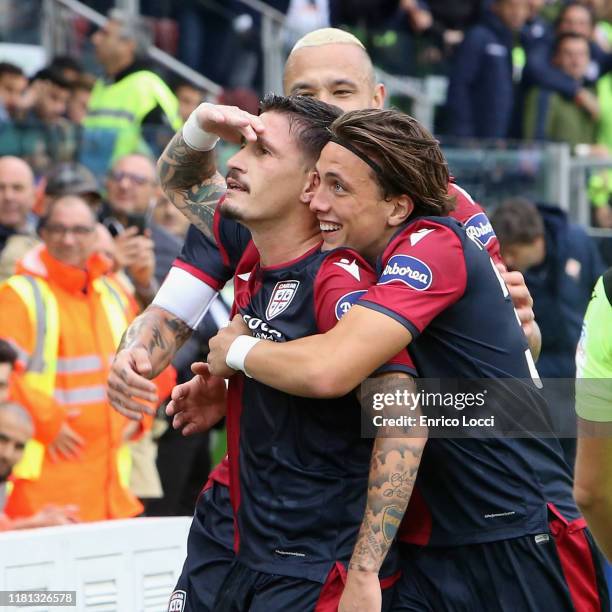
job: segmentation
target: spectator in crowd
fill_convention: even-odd
[[[92,37],[96,55],[105,72],[105,78],[97,81],[91,94],[88,112],[82,125],[84,129],[81,150],[81,161],[99,177],[104,176],[113,162],[124,155],[138,151],[145,152],[150,149],[142,129],[148,125],[165,125],[174,131],[182,124],[178,112],[178,101],[164,81],[152,71],[144,59],[152,41],[151,33],[147,23],[141,16],[127,14],[119,10],[112,10],[106,23]]]
[[[0,531],[66,524],[76,520],[75,509],[70,507],[47,506],[33,516],[11,520],[4,513],[4,508],[12,487],[9,480],[14,467],[19,463],[26,445],[32,437],[34,430],[34,425],[31,415],[20,405],[10,400],[10,383],[17,354],[7,341],[0,339]]]
[[[28,80],[21,68],[8,62],[0,62],[0,125],[13,122],[18,116],[22,107],[22,98],[28,84]]]
[[[14,273],[16,262],[29,250],[39,242],[35,232],[35,223],[32,212],[36,198],[33,172],[26,162],[16,157],[6,156],[0,158],[0,280],[4,280]]]
[[[81,125],[86,117],[89,102],[95,81],[95,78],[87,74],[81,74],[78,78],[71,83],[71,91],[67,106],[67,116],[70,121],[77,125]]]
[[[603,268],[603,263],[595,244],[582,227],[569,221],[565,213],[557,207],[534,204],[521,198],[505,202],[497,208],[491,217],[491,222],[500,242],[502,256],[509,269],[522,272],[534,302],[534,312],[541,328],[542,346],[537,368],[541,378],[565,380],[545,383],[543,392],[552,409],[550,417],[555,431],[559,436],[566,460],[570,466],[574,466],[576,425],[573,401],[574,394],[573,381],[576,375],[575,354],[583,319],[593,287]]]
[[[142,155],[129,155],[116,162],[107,178],[107,201],[101,218],[109,228],[116,228],[118,234],[115,240],[118,259],[123,262],[129,275],[133,278],[130,266],[142,265],[145,249],[153,249],[155,266],[155,280],[161,284],[179,251],[181,242],[150,217],[160,194],[155,167],[152,160]],[[186,441],[180,433],[170,428],[163,435],[159,442],[158,467],[164,492],[164,499],[154,500],[147,504],[147,514],[159,515],[192,513],[195,499],[207,472],[208,461],[202,460],[208,454],[208,435],[200,435]],[[190,364],[203,358],[202,347],[215,332],[218,326],[212,325],[211,316],[207,316],[195,335],[186,344],[173,361],[180,383],[191,378]],[[146,226],[150,238],[138,234],[134,222],[142,227]],[[179,476],[173,467],[178,463],[186,467]],[[152,282],[149,295],[151,300],[156,290]],[[227,309],[222,303],[223,317],[227,317]],[[137,292],[142,291],[134,278],[134,284]]]
[[[542,348],[538,363],[538,371],[543,378],[574,378],[576,373],[575,354],[584,315],[595,283],[603,270],[603,263],[595,244],[580,225],[570,222],[565,213],[557,207],[540,204],[536,205],[524,199],[513,199],[505,202],[496,209],[491,217],[491,222],[500,242],[502,256],[509,269],[522,272],[534,302],[534,312],[542,333]]]
[[[68,83],[72,84],[79,80],[84,73],[83,65],[75,58],[69,55],[61,55],[54,57],[49,65],[50,69],[57,70]]]
[[[173,90],[178,100],[179,108],[179,113],[182,120],[186,121],[192,111],[196,109],[199,104],[204,101],[206,91],[199,88],[189,81],[181,79],[174,84]]]
[[[142,512],[142,506],[122,483],[118,464],[119,450],[125,441],[142,432],[148,426],[144,420],[135,427],[109,407],[104,389],[107,367],[119,342],[121,334],[136,312],[136,306],[118,282],[108,275],[108,262],[96,250],[95,215],[86,202],[75,196],[65,196],[53,202],[40,231],[44,244],[29,252],[19,266],[18,273],[0,288],[0,336],[10,340],[27,360],[26,383],[54,399],[64,412],[64,423],[53,443],[32,448],[16,478],[6,509],[9,517],[28,516],[37,512],[48,503],[77,505],[81,519],[86,521],[134,516]]]
[[[525,138],[569,143],[573,147],[579,143],[590,144],[596,143],[597,124],[591,115],[573,99],[566,98],[553,90],[535,87],[527,94],[523,119],[523,134]],[[553,65],[572,78],[582,87],[587,87],[585,80],[590,58],[589,42],[583,35],[572,33],[564,33],[557,38],[552,59]]]
[[[48,504],[31,516],[11,519],[4,513],[3,509],[10,494],[11,484],[9,478],[14,467],[21,458],[25,447],[32,434],[32,419],[26,410],[18,404],[7,402],[0,404],[0,531],[34,528],[71,524],[77,521],[76,510],[72,505],[62,506]]]
[[[153,221],[176,238],[182,243],[189,227],[189,221],[172,203],[163,192],[158,197],[153,213]]]
[[[102,197],[98,183],[93,173],[84,166],[75,162],[65,162],[53,166],[45,178],[45,191],[46,203],[43,210],[47,210],[49,203],[53,200],[66,195],[75,195],[80,197],[87,202],[92,209],[97,212],[101,206]]]
[[[600,107],[597,101],[597,97],[584,85],[594,83],[603,74],[612,68],[612,56],[603,52],[601,48],[593,41],[594,19],[592,11],[587,7],[577,2],[570,2],[561,9],[555,27],[555,37],[567,33],[574,33],[582,35],[589,41],[590,59],[589,65],[584,78],[584,83],[578,81],[563,71],[551,61],[554,50],[554,39],[552,35],[542,38],[539,43],[531,46],[523,74],[523,86],[524,90],[535,86],[552,90],[577,103],[588,111],[595,121],[600,117]]]
[[[589,527],[608,560],[612,562],[612,456],[612,267],[598,281],[586,314],[577,353],[576,410],[579,417],[579,434],[574,491],[576,500],[587,521]]]
[[[450,116],[450,134],[460,137],[497,138],[507,137],[511,126],[514,98],[513,51],[518,35],[528,16],[527,0],[495,0],[480,22],[467,31],[463,42],[456,51],[449,83],[447,106]]]
[[[415,31],[420,31],[429,38],[443,51],[450,51],[463,41],[465,31],[477,22],[481,12],[482,4],[481,0],[464,0],[456,2],[448,2],[444,0],[408,0],[399,3],[412,17],[411,23]],[[419,10],[428,12],[431,16],[429,21],[419,14]]]
[[[28,123],[37,123],[47,126],[56,124],[65,116],[68,99],[70,95],[70,84],[58,69],[47,67],[37,72],[31,80],[28,92],[28,96],[31,105],[24,119]]]
[[[151,221],[152,212],[160,192],[154,162],[149,158],[140,154],[134,154],[118,159],[108,174],[106,183],[107,198],[100,218],[115,235],[118,249],[122,254],[125,267],[129,270],[132,265],[142,261],[144,252],[153,250],[155,265],[155,280],[160,284],[164,279],[180,249],[180,242],[156,223]],[[152,297],[158,288],[154,281],[149,289]],[[135,281],[137,289],[141,289]]]
[[[27,94],[29,108],[19,123],[20,128],[32,133],[36,138],[37,144],[35,150],[30,152],[33,169],[37,175],[44,174],[53,163],[73,160],[76,154],[78,143],[78,133],[76,127],[69,121],[65,117],[70,91],[70,84],[58,69],[52,68],[45,68],[40,71],[32,78]]]

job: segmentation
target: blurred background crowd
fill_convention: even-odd
[[[160,191],[154,163],[170,138],[202,100],[219,101],[255,112],[262,93],[282,90],[282,65],[293,43],[306,32],[329,25],[350,30],[363,41],[391,95],[391,104],[414,114],[440,137],[454,176],[489,211],[508,267],[524,272],[544,339],[539,368],[542,377],[575,378],[574,356],[583,318],[595,281],[612,260],[612,4],[610,0],[557,1],[541,0],[151,0],[132,1],[0,0],[0,281],[0,466],[0,530],[141,515],[190,515],[211,466],[225,453],[223,431],[184,438],[170,427],[163,409],[174,383],[190,379],[190,364],[205,357],[208,339],[227,316],[231,295],[220,298],[168,370],[156,379],[160,399],[156,417],[132,424],[112,410],[104,394],[104,383],[117,341],[116,333],[150,303],[182,245],[188,225]],[[219,147],[220,162],[232,153],[228,145]]]

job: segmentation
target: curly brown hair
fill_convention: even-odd
[[[432,215],[440,216],[448,214],[454,207],[454,198],[448,195],[449,169],[438,142],[415,118],[396,110],[369,109],[349,112],[336,119],[330,127],[333,141],[343,142],[375,163],[371,164],[373,178],[380,187],[385,199],[394,196],[407,195],[413,200],[414,210],[411,216]]]

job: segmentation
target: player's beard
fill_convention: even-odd
[[[226,199],[219,204],[219,214],[225,218],[239,222],[241,222],[244,218],[242,212],[235,206],[230,202],[229,203]]]

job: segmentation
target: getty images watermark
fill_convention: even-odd
[[[475,393],[463,392],[437,392],[414,389],[395,389],[394,391],[376,392],[372,393],[372,409],[379,413],[372,416],[372,422],[375,427],[491,427],[495,427],[495,415],[477,416],[463,411],[467,408],[484,408],[486,401],[487,389]]]
[[[426,435],[432,438],[556,437],[576,437],[575,395],[577,382],[572,379],[547,379],[539,380],[502,378],[496,379],[423,379],[370,378],[361,385],[362,433],[364,437],[386,436],[391,437],[418,437]],[[593,381],[596,395],[610,386],[611,380]],[[599,428],[599,435],[611,435],[604,432]]]

